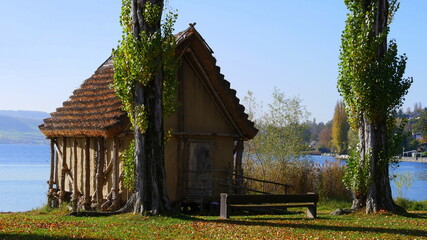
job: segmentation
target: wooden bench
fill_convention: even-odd
[[[317,203],[319,198],[318,194],[313,193],[301,194],[270,195],[240,195],[235,194],[221,193],[220,206],[220,218],[229,218],[231,213],[231,208],[282,208],[303,207],[307,207],[307,218],[317,218]]]

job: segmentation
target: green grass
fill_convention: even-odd
[[[328,213],[336,208],[326,210],[326,207],[319,203],[319,219],[307,219],[304,213],[284,215],[268,215],[234,216],[226,220],[222,220],[215,216],[188,216],[184,215],[168,216],[146,217],[131,214],[127,214],[105,217],[77,217],[65,216],[65,207],[59,210],[41,209],[25,213],[0,214],[0,239],[287,239],[291,238],[306,239],[316,238],[321,239],[341,239],[345,238],[356,239],[427,239],[427,212],[413,212],[405,216],[383,213],[368,215],[360,212],[349,215],[333,216]]]
[[[397,204],[408,210],[415,211],[427,211],[427,200],[421,201],[413,201],[408,199],[402,198],[399,198],[395,199],[396,204]]]
[[[351,208],[351,202],[343,201],[330,200],[328,201],[322,201],[318,203],[318,211],[332,211],[338,208],[345,209]]]

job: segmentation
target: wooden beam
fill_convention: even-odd
[[[110,173],[113,168],[113,160],[111,160],[107,166],[107,167],[103,174],[105,175],[103,176],[106,176]]]
[[[58,173],[59,165],[58,166],[59,162],[59,151],[56,150],[55,153],[55,165],[54,182],[56,185],[56,189],[59,189],[59,177]],[[54,148],[57,149],[56,144],[57,144],[57,140],[55,137],[54,142]]]
[[[50,139],[50,170],[49,187],[49,193],[53,186],[54,180],[55,162],[55,155],[54,144],[54,140],[52,139]]]
[[[53,191],[54,178],[55,166],[55,156],[54,143],[54,139],[51,138],[50,141],[50,175],[48,184],[47,201],[47,205],[53,207],[57,205],[53,202],[55,199],[54,194],[55,196],[55,191]]]
[[[65,177],[67,168],[66,161],[66,137],[62,137],[62,164],[61,175],[60,188],[60,192],[59,196],[60,202],[61,203],[65,201]]]
[[[74,163],[73,164],[73,174],[75,178],[75,181],[73,181],[73,193],[72,197],[73,205],[73,211],[77,211],[78,197],[78,188],[77,184],[78,184],[77,178],[78,164],[78,158],[77,154],[78,148],[77,150],[78,144],[77,139],[74,139],[73,146]]]
[[[58,146],[57,145],[58,143],[56,138],[54,147],[56,152],[56,166],[55,171],[56,169],[56,174],[55,172],[56,178],[55,183],[57,184],[57,188],[60,189],[61,184],[62,186],[61,182],[58,183],[59,174],[58,173],[59,165],[59,161],[60,159],[62,164],[61,175],[62,175],[62,172],[64,172],[70,181],[72,182],[74,181],[73,178],[72,174],[66,162],[66,160],[65,161],[62,159],[66,159],[66,150],[64,152],[60,150]],[[65,147],[66,145],[66,140],[65,142]],[[62,182],[62,176],[61,178],[60,182],[61,180]],[[64,150],[64,145],[63,148]]]
[[[56,151],[57,152],[58,152],[60,156],[59,156],[62,160],[62,157],[63,155],[61,150],[59,149],[57,140],[56,139],[54,147]]]
[[[102,193],[104,178],[104,174],[103,169],[104,171],[105,157],[105,139],[103,138],[98,138],[98,162],[96,170],[96,187],[97,207],[99,208],[102,203],[103,199],[103,193]]]
[[[84,193],[85,195],[85,203],[84,201],[85,208],[87,211],[90,207],[91,202],[90,193],[90,138],[88,137],[86,137],[85,152],[85,189]]]
[[[113,148],[113,156],[112,160],[113,164],[113,169],[112,196],[113,203],[112,204],[112,210],[115,210],[116,206],[117,208],[119,204],[119,185],[118,187],[119,182],[118,177],[119,173],[118,172],[119,168],[118,163],[119,145],[119,141],[117,137],[114,137]]]
[[[66,177],[72,186],[74,183],[74,179],[72,175],[71,170],[67,169],[66,172]]]
[[[243,177],[242,179],[243,174],[242,161],[243,156],[244,146],[243,140],[238,140],[237,143],[236,147],[235,160],[235,166],[234,166],[236,173],[235,179],[235,183],[238,187],[236,193],[239,194],[243,194]]]
[[[93,145],[94,151],[92,159],[93,159],[93,169],[91,168],[93,178],[91,178],[91,183],[93,187],[94,188],[90,190],[94,193],[92,194],[91,195],[91,201],[95,200],[96,201],[95,197],[96,191],[96,181],[97,167],[99,158],[98,153],[99,153],[98,148],[98,138],[93,138]]]

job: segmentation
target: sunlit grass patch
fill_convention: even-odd
[[[180,215],[148,217],[131,214],[124,214],[105,217],[78,217],[66,216],[57,210],[45,211],[35,211],[24,213],[0,214],[0,239],[69,239],[73,238],[82,239],[286,239],[290,238],[307,239],[313,238],[326,239],[341,239],[345,238],[356,239],[427,239],[427,212],[418,211],[404,216],[383,212],[376,214],[367,215],[362,211],[347,215],[335,216],[328,214],[333,210],[325,208],[319,212],[318,219],[308,219],[304,213],[276,215],[265,215],[233,216],[229,219],[223,220],[216,216],[196,216]]]

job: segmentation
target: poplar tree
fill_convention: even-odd
[[[132,209],[136,213],[150,214],[155,215],[171,210],[171,204],[167,196],[164,151],[163,111],[173,111],[173,103],[175,99],[176,73],[177,65],[175,57],[175,39],[172,33],[176,14],[168,13],[165,20],[161,23],[164,4],[163,0],[122,0],[122,11],[120,21],[123,28],[123,37],[117,49],[113,51],[114,73],[114,81],[113,86],[118,96],[122,102],[134,129],[134,193],[121,211],[127,211]]]
[[[333,120],[332,127],[332,144],[335,148],[337,152],[337,153],[342,154],[347,152],[348,146],[348,136],[349,126],[346,112],[345,111],[345,107],[342,101],[338,101],[335,107]]]
[[[389,163],[393,157],[392,140],[393,126],[395,126],[394,113],[402,105],[404,98],[412,82],[412,78],[403,78],[407,57],[397,54],[397,45],[394,40],[388,41],[387,36],[389,32],[389,27],[396,11],[399,7],[397,0],[344,0],[349,11],[346,22],[346,26],[342,34],[342,42],[340,52],[340,58],[338,84],[338,90],[344,99],[350,123],[358,132],[359,137],[358,152],[349,159],[348,173],[346,179],[347,185],[353,190],[354,196],[353,208],[359,208],[365,204],[367,213],[385,210],[396,212],[402,209],[394,203],[391,192],[389,174]]]

